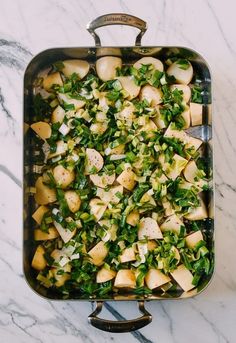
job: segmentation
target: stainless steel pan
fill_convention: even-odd
[[[35,120],[32,114],[33,84],[39,72],[47,67],[56,61],[71,58],[80,58],[85,59],[93,66],[97,57],[106,55],[121,56],[124,64],[131,64],[142,56],[151,56],[164,59],[172,53],[178,54],[182,57],[187,57],[192,63],[197,74],[197,79],[203,90],[203,125],[191,129],[191,134],[196,137],[200,138],[204,141],[202,153],[208,161],[211,169],[213,164],[212,149],[211,94],[211,78],[208,66],[203,58],[196,52],[187,48],[172,46],[141,46],[141,39],[147,28],[146,23],[142,20],[136,17],[125,14],[108,14],[100,17],[88,24],[87,29],[95,39],[95,47],[54,48],[43,51],[33,58],[27,67],[24,78],[24,122],[26,127]],[[43,156],[38,163],[40,154],[42,155],[40,143],[37,144],[32,138],[32,130],[25,130],[24,139],[24,192],[23,255],[24,271],[25,277],[30,287],[39,295],[51,300],[67,300],[93,301],[97,303],[96,309],[88,318],[89,322],[94,326],[104,331],[117,332],[127,332],[141,328],[151,322],[152,317],[144,307],[144,301],[169,299],[181,299],[194,296],[200,293],[209,284],[211,276],[202,281],[199,287],[187,293],[177,290],[171,293],[154,293],[151,295],[142,296],[125,293],[104,298],[105,299],[79,297],[75,294],[69,298],[63,299],[62,296],[50,289],[46,289],[38,284],[35,277],[35,272],[31,267],[31,262],[34,250],[33,229],[35,225],[32,219],[32,214],[35,208],[35,203],[31,189],[34,185],[37,175],[40,171],[43,164]],[[95,32],[96,29],[107,25],[119,25],[130,25],[137,28],[141,31],[136,38],[135,46],[106,47],[102,47],[99,36]],[[99,318],[98,315],[102,309],[103,301],[138,301],[139,309],[143,316],[133,320],[123,321],[112,321]],[[208,246],[214,247],[213,195],[211,190],[205,193],[205,198],[209,213],[209,219],[206,220],[204,229],[208,242]]]

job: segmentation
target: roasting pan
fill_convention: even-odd
[[[174,54],[190,60],[197,75],[195,80],[201,85],[203,97],[203,125],[190,128],[192,135],[203,140],[202,152],[212,170],[213,164],[212,131],[211,98],[211,76],[206,61],[196,52],[188,48],[172,46],[141,46],[141,39],[147,28],[146,23],[137,17],[125,14],[116,13],[101,16],[88,24],[87,29],[95,39],[95,47],[52,48],[44,51],[35,56],[27,66],[24,77],[24,159],[24,192],[23,209],[24,213],[23,234],[23,266],[25,278],[29,286],[39,295],[50,300],[75,300],[96,302],[96,309],[88,318],[90,323],[101,330],[113,332],[127,332],[139,329],[151,322],[153,316],[144,308],[144,302],[152,300],[179,299],[191,297],[198,294],[207,287],[211,279],[212,275],[203,280],[199,286],[193,290],[186,293],[179,289],[175,291],[162,294],[158,293],[150,295],[136,295],[125,292],[102,298],[80,296],[76,294],[66,298],[52,290],[39,285],[35,277],[35,271],[31,268],[31,263],[35,246],[33,235],[34,222],[32,218],[32,214],[36,207],[32,191],[37,176],[44,162],[38,162],[40,153],[42,154],[40,143],[35,143],[32,130],[26,130],[34,120],[33,114],[33,84],[39,72],[46,68],[51,64],[59,60],[75,58],[87,60],[93,66],[98,57],[108,55],[121,56],[124,64],[132,64],[140,58],[146,56],[156,57],[162,60]],[[96,29],[107,25],[127,25],[135,27],[140,30],[135,42],[135,46],[125,46],[113,47],[101,46],[100,37],[95,33]],[[104,301],[137,301],[142,316],[133,320],[121,321],[113,321],[102,319],[96,316],[101,312]],[[206,221],[203,229],[210,248],[214,249],[214,203],[213,190],[205,191],[205,200],[209,213],[209,217]]]

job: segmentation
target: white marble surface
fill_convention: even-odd
[[[39,0],[0,0],[0,7],[0,188],[0,343],[22,343],[101,342],[146,342],[179,343],[196,342],[213,343],[236,342],[235,320],[236,316],[236,208],[236,179],[235,175],[236,159],[236,69],[235,2],[231,0],[220,1],[156,0]],[[216,270],[215,277],[210,287],[201,295],[190,300],[153,302],[146,305],[153,315],[153,323],[138,332],[123,334],[109,334],[94,329],[87,324],[87,316],[91,311],[91,304],[79,302],[51,302],[43,300],[32,292],[24,281],[22,271],[22,230],[21,226],[22,204],[22,79],[25,68],[33,55],[49,47],[94,45],[93,39],[85,30],[87,22],[99,15],[111,12],[125,12],[136,15],[147,21],[149,28],[143,39],[143,45],[183,45],[198,50],[208,61],[212,70],[214,86],[214,111],[216,198]],[[127,28],[103,28],[103,43],[109,45],[132,45],[134,41],[134,30]],[[109,303],[115,310],[126,318],[136,317],[137,313],[135,304],[119,303]],[[103,313],[106,317],[115,318],[106,308]]]

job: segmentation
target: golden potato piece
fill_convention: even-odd
[[[58,157],[57,156],[65,154],[68,149],[67,143],[62,140],[56,142],[56,151],[52,153],[50,153],[48,157],[49,159],[54,157]]]
[[[143,66],[141,65],[146,65],[151,64],[154,68],[155,69],[161,71],[162,73],[164,69],[163,64],[160,60],[153,57],[144,57],[138,60],[138,61],[134,63],[133,67],[137,69],[139,69]]]
[[[203,115],[203,106],[202,104],[194,103],[190,103],[190,108],[191,124],[192,126],[201,125],[202,125]]]
[[[136,279],[135,274],[132,270],[126,269],[122,269],[117,272],[117,273],[114,284],[114,287],[119,288],[135,288],[136,286]]]
[[[48,123],[41,121],[31,124],[31,127],[34,132],[42,139],[45,141],[46,139],[50,138],[51,134],[51,127]]]
[[[178,234],[180,232],[181,226],[184,226],[184,224],[179,217],[175,214],[174,214],[170,216],[160,225],[160,227],[161,231],[165,232],[166,231],[173,231],[177,233]]]
[[[43,83],[43,88],[48,91],[50,91],[53,85],[56,85],[63,86],[63,83],[59,72],[55,72],[55,73],[50,74],[44,78]]]
[[[140,99],[142,100],[146,100],[149,104],[149,105],[154,107],[161,103],[162,101],[162,92],[161,90],[150,85],[147,85],[143,86],[140,92]]]
[[[135,261],[136,259],[134,246],[127,248],[124,249],[119,257],[121,263],[123,263],[131,261]]]
[[[157,269],[152,269],[154,268],[150,269],[149,270],[145,277],[145,281],[148,288],[152,290],[165,284],[171,280],[170,278],[159,270]]]
[[[95,245],[88,253],[89,257],[90,255],[90,260],[94,265],[99,266],[102,264],[103,264],[103,262],[108,253],[108,249],[103,241],[101,241]]]
[[[196,245],[198,243],[203,240],[204,240],[202,233],[200,230],[197,231],[185,237],[186,244],[188,247],[193,249]]]
[[[36,203],[40,205],[45,205],[49,203],[55,202],[57,200],[56,196],[56,192],[55,189],[52,189],[47,186],[43,183],[43,179],[41,175],[37,180],[35,185],[36,191],[35,195],[34,195]]]
[[[102,217],[107,208],[107,204],[102,201],[102,200],[98,198],[93,198],[95,199],[91,199],[89,204],[90,208],[90,213],[95,216],[96,221],[99,221]]]
[[[192,283],[193,279],[193,276],[191,272],[182,264],[183,265],[180,265],[172,272],[171,273],[172,276],[175,280],[180,286],[183,290],[187,292],[195,287]]]
[[[115,180],[116,175],[115,174],[109,175],[105,174],[101,175],[96,174],[92,174],[91,176],[90,174],[90,180],[92,181],[94,185],[101,188],[106,188],[109,184],[109,186],[113,184]]]
[[[33,268],[39,271],[43,270],[47,265],[46,259],[44,258],[45,250],[43,247],[44,246],[39,245],[36,250],[31,264]]]
[[[193,75],[193,69],[191,63],[186,61],[187,64],[188,62],[188,68],[186,69],[184,69],[178,61],[177,61],[170,65],[170,66],[167,71],[167,74],[175,77],[177,83],[181,84],[185,84],[185,85],[189,84],[192,79]]]
[[[110,269],[102,268],[97,272],[96,279],[96,281],[97,283],[101,283],[109,281],[113,279],[116,275],[116,271]]]
[[[64,285],[66,281],[70,279],[71,267],[69,263],[67,263],[64,267],[52,268],[51,269],[52,272],[54,277],[56,280],[55,284],[53,284],[57,287],[60,287]],[[62,274],[58,274],[59,269],[60,270],[62,270],[65,272]]]
[[[54,220],[54,225],[59,234],[64,242],[65,243],[69,242],[74,236],[75,235],[77,230],[76,228],[72,231],[70,231],[70,230],[63,227],[62,226],[61,224],[55,221]]]
[[[74,59],[70,60],[64,60],[63,63],[64,67],[63,67],[62,71],[66,77],[69,77],[74,73],[78,75],[80,79],[82,79],[88,74],[89,70],[90,67],[88,62],[83,60],[77,59]]]
[[[132,226],[136,226],[139,222],[140,216],[138,211],[136,210],[134,210],[130,212],[126,218],[126,223]]]
[[[59,104],[54,110],[52,113],[51,120],[52,123],[58,123],[56,122],[62,123],[64,119],[65,115],[65,111]]]
[[[48,232],[45,232],[40,229],[35,229],[34,232],[34,238],[36,241],[51,240],[57,238],[59,235],[58,231],[53,227],[50,227],[48,230]]]
[[[140,91],[141,87],[137,85],[136,84],[133,77],[131,76],[120,76],[122,77],[117,77],[117,78],[121,84],[122,88],[128,93],[128,100],[132,100],[133,98],[137,97]]]
[[[63,189],[67,187],[73,182],[75,178],[75,174],[74,171],[71,171],[65,168],[61,165],[57,165],[53,170],[53,175],[56,183],[63,188]]]
[[[189,213],[184,216],[186,219],[191,220],[202,220],[208,218],[208,215],[207,210],[205,204],[201,198],[199,198],[200,204],[199,206],[195,208]]]
[[[149,239],[162,239],[163,237],[162,233],[158,225],[157,221],[150,217],[144,217],[146,218],[142,218],[140,221],[138,232],[138,239],[141,240],[146,238],[147,237]]]
[[[40,225],[42,221],[43,217],[45,214],[46,213],[49,211],[49,208],[45,206],[41,205],[43,206],[39,206],[35,212],[33,213],[32,217],[37,223],[38,224]]]
[[[117,181],[117,182],[125,188],[129,190],[130,191],[132,191],[135,186],[136,183],[135,178],[136,175],[135,174],[131,169],[126,169],[118,176]]]
[[[99,58],[96,62],[96,69],[98,76],[102,81],[106,81],[114,79],[116,76],[116,70],[117,68],[121,68],[122,64],[122,60],[118,57],[108,56],[107,56]]]
[[[65,195],[64,195],[67,202],[69,208],[71,212],[75,213],[76,212],[79,210],[81,204],[81,200],[80,197],[76,191],[70,190],[65,192]]]
[[[104,164],[103,158],[99,152],[94,149],[87,148],[86,151],[86,160],[85,171],[85,175],[89,175],[94,168],[98,173],[103,167],[103,163]]]

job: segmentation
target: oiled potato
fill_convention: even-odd
[[[132,122],[136,117],[134,113],[135,111],[135,107],[132,102],[126,101],[125,101],[123,105],[123,107],[121,111],[116,114],[116,118],[120,120],[122,120],[130,123],[130,127],[132,124]]]
[[[155,240],[148,240],[147,247],[149,251],[153,251],[157,246],[157,244]]]
[[[116,70],[117,68],[121,68],[122,64],[122,60],[118,57],[108,56],[107,56],[99,58],[96,62],[96,69],[98,76],[102,81],[106,81],[114,79],[116,76]]]
[[[156,127],[161,129],[166,128],[166,124],[162,116],[160,111],[161,107],[159,105],[155,107],[156,113],[156,114],[152,119],[152,121],[156,124],[154,125],[158,126]]]
[[[71,212],[75,213],[76,212],[79,210],[81,204],[81,200],[80,197],[76,191],[70,190],[65,192],[65,195],[64,195],[67,202],[69,208]]]
[[[70,229],[65,229],[61,224],[55,221],[54,220],[54,225],[58,232],[64,242],[65,243],[69,242],[74,236],[75,235],[77,230],[76,228],[72,231],[68,230]]]
[[[67,143],[66,143],[62,140],[56,142],[56,151],[52,153],[49,154],[48,158],[50,159],[54,157],[58,157],[57,156],[65,154],[68,149]]]
[[[183,118],[185,122],[185,124],[183,128],[184,129],[186,129],[190,127],[190,110],[188,106],[186,105],[184,110],[181,114],[181,115]]]
[[[116,275],[116,271],[110,269],[102,268],[97,272],[96,279],[96,281],[97,283],[101,283],[109,281],[113,279]]]
[[[49,138],[50,138],[51,134],[51,127],[48,123],[41,121],[31,124],[31,127],[34,132],[42,139],[45,140]]]
[[[117,78],[120,82],[122,87],[128,94],[128,100],[132,100],[134,98],[138,96],[141,87],[137,85],[136,84],[133,77],[131,76],[122,76]]]
[[[61,103],[63,104],[64,103],[72,105],[74,105],[74,110],[76,111],[80,109],[85,106],[85,102],[84,100],[80,100],[72,98],[71,98],[66,94],[62,93],[58,93],[58,95],[57,95],[60,102]]]
[[[55,189],[52,189],[47,186],[43,183],[43,179],[41,175],[37,180],[35,185],[36,191],[35,195],[34,195],[36,203],[40,205],[45,205],[49,203],[55,202],[57,200],[56,195]]]
[[[107,204],[102,201],[102,200],[98,198],[93,198],[95,199],[91,199],[89,204],[90,208],[90,213],[95,216],[96,221],[99,221],[102,217],[107,208]]]
[[[140,100],[146,100],[149,104],[150,106],[154,107],[161,103],[162,101],[162,92],[161,90],[150,85],[146,85],[142,87],[140,93]]]
[[[103,168],[103,166],[104,163],[102,155],[97,151],[94,149],[87,148],[86,151],[86,160],[85,171],[85,175],[89,175],[91,172],[91,170],[95,169],[97,173],[98,172]]]
[[[70,279],[71,267],[72,266],[68,263],[63,267],[55,268],[51,268],[51,270],[56,281],[54,285],[57,287],[60,287],[64,285],[66,281]],[[60,270],[62,270],[65,272],[62,274],[58,274],[59,269]]]
[[[63,82],[62,80],[59,72],[55,72],[55,73],[50,74],[44,78],[43,83],[43,88],[49,92],[53,85],[56,85],[63,86]]]
[[[136,183],[135,178],[136,175],[135,174],[132,170],[128,168],[129,169],[125,169],[119,176],[118,175],[117,182],[125,188],[130,191],[132,191],[135,186]]]
[[[145,217],[147,218],[142,218],[140,221],[138,232],[138,239],[141,240],[146,238],[147,237],[149,239],[162,239],[163,237],[162,233],[158,225],[157,221],[150,217]]]
[[[31,264],[33,268],[39,271],[44,269],[47,265],[47,264],[46,260],[44,256],[45,252],[45,248],[44,250],[43,246],[39,245],[36,250]]]
[[[126,248],[124,249],[119,257],[121,263],[123,263],[131,261],[135,261],[136,260],[135,253],[135,249],[133,245],[132,247]]]
[[[70,60],[64,60],[63,63],[64,67],[63,67],[62,71],[66,77],[69,77],[74,73],[78,75],[80,79],[82,79],[86,76],[88,72],[90,67],[88,62],[83,60],[77,59],[74,59]]]
[[[109,147],[105,149],[105,154],[108,155],[113,155],[118,154],[116,155],[124,154],[125,146],[125,144],[121,144],[116,147],[111,149]]]
[[[172,272],[171,273],[172,276],[175,280],[180,286],[183,290],[187,292],[195,287],[192,283],[193,279],[193,276],[191,272],[182,264],[183,265],[180,265]]]
[[[136,226],[138,224],[140,217],[139,212],[136,210],[134,210],[128,214],[126,218],[126,223],[132,226]]]
[[[161,270],[155,269],[149,269],[149,270],[145,277],[145,281],[148,288],[151,289],[151,290],[161,286],[166,283],[170,281],[170,278],[160,271]]]
[[[203,240],[204,240],[202,233],[200,230],[197,231],[189,235],[185,238],[186,244],[188,247],[193,249],[196,245],[198,243]]]
[[[206,207],[202,199],[200,198],[199,197],[200,204],[199,206],[195,208],[189,213],[184,216],[186,219],[191,220],[202,220],[208,218],[208,215]]]
[[[188,85],[192,79],[193,75],[193,69],[191,63],[186,61],[187,65],[188,63],[188,68],[186,69],[181,68],[181,64],[178,64],[178,61],[177,61],[170,65],[170,66],[167,71],[167,74],[175,77],[177,83]]]
[[[163,63],[158,59],[151,57],[144,57],[134,63],[133,67],[137,69],[139,69],[143,66],[141,65],[145,65],[152,64],[155,70],[160,70],[158,71],[163,72],[164,68],[163,67]]]
[[[161,232],[162,231],[173,231],[177,233],[178,234],[180,232],[181,226],[184,226],[184,224],[179,217],[175,214],[174,214],[170,216],[160,225]]]
[[[198,176],[199,170],[194,160],[191,160],[186,166],[183,172],[185,179],[191,183],[195,184],[194,183],[198,180],[196,180]]]
[[[59,104],[54,110],[52,113],[51,119],[52,123],[58,123],[56,122],[62,123],[64,119],[65,115],[65,111]]]
[[[45,214],[46,213],[49,211],[49,208],[45,206],[39,206],[35,212],[33,213],[32,217],[37,223],[38,224],[40,225],[42,221],[43,217]]]
[[[99,122],[95,123],[92,123],[90,127],[90,131],[95,134],[100,134],[100,135],[104,133],[107,129],[108,127],[108,123],[106,122]]]
[[[180,84],[174,84],[170,86],[170,90],[173,91],[176,89],[183,92],[182,97],[183,97],[183,101],[186,103],[188,103],[190,99],[191,95],[191,90],[189,86],[188,85]]]
[[[61,165],[57,165],[53,170],[53,175],[56,183],[63,188],[63,189],[67,187],[73,182],[75,178],[75,174],[74,171],[71,171],[65,168]]]
[[[118,186],[112,187],[108,190],[106,191],[105,189],[97,188],[97,193],[96,195],[100,197],[101,200],[105,203],[109,203],[118,204],[120,201],[120,197],[116,195],[118,194],[116,193],[123,194],[123,186],[119,185]]]
[[[45,232],[40,229],[35,229],[34,232],[34,238],[36,241],[47,240],[51,240],[57,238],[59,235],[58,231],[53,227],[50,227],[48,230],[48,232]]]
[[[103,262],[108,253],[108,249],[103,241],[101,241],[95,245],[88,253],[89,257],[90,255],[90,260],[94,265],[99,266],[102,264],[103,264]]]
[[[101,188],[105,188],[109,185],[112,185],[114,183],[115,179],[115,174],[109,175],[105,174],[101,175],[96,174],[92,174],[91,176],[90,174],[90,179],[93,183],[96,186]]]
[[[135,274],[132,270],[128,269],[123,269],[119,270],[116,276],[114,284],[114,287],[119,288],[135,288],[136,286],[136,279]]]
[[[157,129],[157,127],[153,120],[149,119],[151,120],[146,121],[148,122],[138,130],[139,133],[145,131],[146,135],[147,138],[151,138],[154,137],[155,134],[154,133]]]
[[[194,103],[190,103],[190,107],[191,125],[193,126],[202,125],[203,113],[203,106],[202,104]]]

